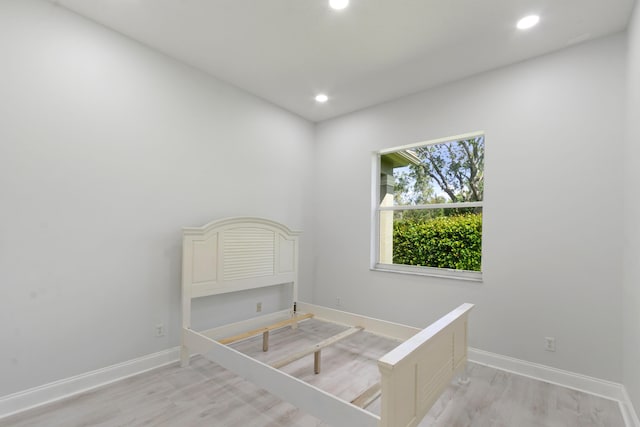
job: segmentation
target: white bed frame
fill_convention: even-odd
[[[456,375],[464,375],[467,358],[467,318],[473,304],[463,304],[425,329],[416,328],[305,303],[298,301],[298,238],[300,234],[281,224],[261,218],[240,217],[211,222],[204,227],[183,228],[183,270],[182,283],[183,325],[181,358],[183,366],[188,365],[190,355],[198,353],[286,401],[336,427],[376,426],[385,427],[408,427],[417,425]],[[269,324],[296,326],[298,319],[310,317],[350,326],[404,342],[380,359],[378,363],[381,374],[380,391],[368,390],[361,395],[361,402],[350,403],[233,349],[225,344],[262,333],[264,350],[268,347]],[[195,298],[289,283],[292,291],[292,308],[283,311],[200,332],[191,329],[191,301]],[[376,415],[362,408],[381,393],[381,416]],[[315,369],[319,371],[320,349],[315,352]]]

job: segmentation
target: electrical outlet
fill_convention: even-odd
[[[165,336],[165,331],[164,326],[162,323],[155,325],[155,336],[157,337],[161,337]]]
[[[545,343],[545,347],[544,347],[546,351],[555,352],[556,350],[556,341],[555,337],[544,337]]]
[[[262,310],[262,302],[258,302],[256,305],[256,312],[261,312]]]

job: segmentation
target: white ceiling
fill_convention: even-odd
[[[571,44],[624,30],[635,0],[353,0],[347,9],[336,11],[329,8],[326,0],[52,0],[76,12],[310,120],[320,121],[471,75],[565,47]],[[524,32],[515,28],[516,19],[531,13],[539,14],[542,20],[537,27]],[[326,92],[330,98],[329,103],[318,105],[313,99],[316,92]]]

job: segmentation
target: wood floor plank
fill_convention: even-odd
[[[196,357],[186,369],[176,364],[149,372],[55,403],[0,420],[0,427],[106,427],[127,426],[198,427],[205,426],[230,427],[329,427],[320,421],[204,358]],[[475,364],[470,363],[468,369],[470,383],[463,385],[454,382],[448,387],[419,426],[426,427],[625,427],[617,402]],[[324,349],[322,374],[314,375],[306,360],[295,361],[282,369],[349,402],[380,380],[377,359],[396,346],[396,342],[363,331]],[[234,343],[233,347],[266,363],[276,361],[297,350],[342,332],[348,328],[311,319],[300,323],[298,329],[285,328],[274,331],[270,334],[271,351],[263,353],[261,336]],[[367,409],[379,414],[381,401],[378,397]]]

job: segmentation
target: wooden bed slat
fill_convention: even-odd
[[[218,340],[221,344],[228,344],[252,337],[261,334],[290,325],[302,320],[308,319],[313,317],[314,315],[310,313],[306,313],[308,314],[297,315],[293,317],[271,325],[253,330],[229,337]]]
[[[350,402],[354,405],[364,409],[368,406],[381,395],[381,383],[379,382],[370,387]]]
[[[319,352],[323,348],[327,347],[345,338],[363,330],[363,327],[353,327],[326,339],[314,345],[302,350],[299,352],[271,364],[272,367],[278,369],[304,357],[313,353]],[[319,363],[316,363],[316,369],[319,370]]]

